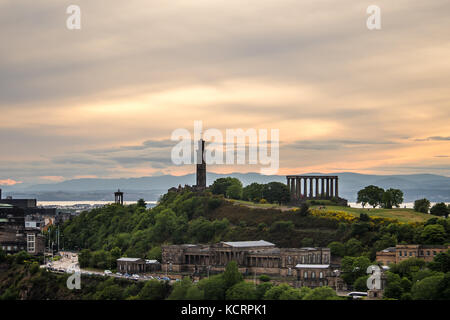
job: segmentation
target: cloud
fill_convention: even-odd
[[[16,181],[12,179],[3,179],[5,180],[0,180],[0,185],[7,186],[12,186],[17,184],[21,184],[23,182],[21,181]]]
[[[432,136],[422,139],[415,139],[415,141],[450,141],[450,136]]]
[[[280,129],[280,172],[318,171],[325,172],[340,168],[356,171],[411,170],[436,170],[447,175],[448,157],[432,156],[450,153],[450,145],[443,143],[422,143],[426,141],[448,142],[449,94],[450,65],[446,62],[450,53],[448,39],[450,2],[446,0],[423,1],[417,0],[377,1],[382,10],[382,30],[371,32],[365,27],[367,3],[350,0],[334,1],[259,0],[243,3],[239,0],[219,1],[189,1],[133,0],[127,1],[77,0],[82,12],[82,30],[70,31],[65,28],[67,1],[40,0],[38,7],[19,1],[0,1],[0,38],[9,40],[0,52],[0,111],[4,120],[0,129],[0,150],[7,150],[0,157],[0,170],[13,180],[42,182],[44,176],[59,176],[67,179],[79,176],[124,177],[173,172],[179,174],[194,170],[192,166],[175,167],[170,164],[170,150],[176,142],[170,141],[171,132],[178,127],[192,130],[193,120],[204,120],[204,129],[216,128],[224,132],[229,128]],[[248,166],[213,169],[253,171],[258,169]]]

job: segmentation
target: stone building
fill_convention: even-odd
[[[44,253],[45,249],[45,237],[42,235],[40,230],[35,228],[27,228],[25,224],[24,209],[8,204],[1,203],[0,206],[0,248],[5,252],[13,254],[23,250],[33,255],[39,255]]]
[[[450,246],[436,245],[427,245],[411,244],[409,245],[398,245],[395,247],[390,247],[376,253],[376,260],[386,266],[392,263],[398,263],[402,261],[413,257],[422,259],[428,262],[432,261],[436,255],[442,252],[445,252],[450,249]]]
[[[132,274],[149,272],[156,271],[160,271],[161,267],[160,263],[156,260],[147,260],[139,258],[133,258],[124,257],[117,259],[117,272]]]
[[[210,245],[190,244],[162,246],[162,269],[169,272],[199,274],[219,273],[224,272],[226,265],[231,261],[235,261],[238,265],[239,271],[246,275],[259,275],[263,274],[282,277],[291,277],[304,284],[313,287],[328,284],[329,277],[333,277],[331,263],[330,248],[278,248],[272,243],[262,240],[254,241],[222,242]]]
[[[347,206],[347,200],[339,197],[339,183],[338,176],[311,176],[291,175],[287,176],[287,186],[290,192],[291,203],[299,203],[308,200],[327,200],[334,199],[341,205]]]

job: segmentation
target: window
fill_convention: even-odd
[[[404,255],[406,258],[407,255],[407,251],[404,251]]]
[[[430,256],[430,251],[427,251],[427,256]]]
[[[435,256],[436,255],[436,251],[433,251],[433,255]]]
[[[308,277],[308,272],[306,271],[304,271],[303,276],[304,274],[304,279],[307,279]]]
[[[319,274],[319,278],[322,279],[323,277],[323,272],[320,272]]]
[[[409,256],[412,256],[412,252],[409,252]]]
[[[402,252],[400,250],[399,252],[399,256],[402,256]]]
[[[311,278],[314,279],[316,278],[316,275],[314,271],[313,271],[311,275]]]
[[[33,234],[28,234],[27,237],[27,251],[30,253],[34,253],[35,251],[35,235]]]

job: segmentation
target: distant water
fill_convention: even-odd
[[[65,206],[86,205],[92,205],[90,206],[99,205],[105,205],[110,204],[115,202],[113,201],[93,201],[89,200],[83,201],[84,200],[80,200],[78,201],[38,201],[37,204],[39,206]],[[136,201],[124,201],[125,206],[126,205],[135,204],[138,202]],[[157,201],[144,201],[148,204],[156,205]]]

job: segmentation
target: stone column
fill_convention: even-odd
[[[307,183],[306,178],[303,178],[304,182],[303,196],[306,197],[307,197]]]
[[[322,178],[320,178],[321,182],[321,192],[320,197],[323,198],[325,194],[324,193],[324,179]]]
[[[331,178],[330,191],[330,196],[333,197],[334,197],[334,178]]]
[[[326,196],[328,199],[329,195],[329,178],[326,178]]]
[[[300,183],[300,179],[298,178],[294,179],[296,180],[296,198],[299,199],[300,197],[300,187],[301,189]]]
[[[309,196],[311,199],[313,196],[313,182],[312,178],[309,178],[310,185]]]
[[[316,184],[315,185],[315,196],[313,197],[318,198],[319,198],[319,180],[316,176],[315,180]]]
[[[335,189],[335,196],[338,197],[339,197],[338,188],[338,177],[336,177],[335,182],[336,182]]]

